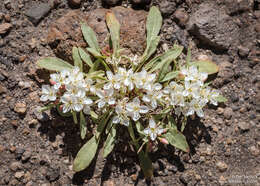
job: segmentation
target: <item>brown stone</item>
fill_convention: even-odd
[[[225,172],[227,170],[228,166],[225,162],[219,161],[216,163],[216,165],[220,172]]]
[[[77,7],[80,6],[81,2],[81,0],[68,0],[69,5],[73,7]]]
[[[16,151],[16,147],[15,146],[11,146],[9,150],[10,150],[10,152],[14,153]]]
[[[188,22],[189,16],[185,10],[186,9],[181,8],[179,9],[177,9],[174,14],[174,16],[176,20],[180,25],[181,26],[186,26],[184,25]]]
[[[3,145],[0,145],[0,153],[4,151],[5,149]]]
[[[62,58],[66,60],[71,60],[71,51],[73,46],[84,47],[88,46],[83,39],[80,27],[80,22],[86,22],[96,33],[101,49],[108,45],[108,31],[107,26],[105,22],[105,14],[110,10],[104,9],[97,9],[86,13],[84,13],[78,10],[73,10],[69,12],[64,16],[53,23],[49,29],[48,37],[47,38],[47,42],[52,48],[57,56]],[[120,41],[121,47],[126,48],[126,54],[132,53],[135,54],[139,54],[143,52],[145,48],[145,38],[146,40],[145,31],[145,24],[147,12],[141,10],[137,11],[129,8],[118,7],[114,7],[109,11],[113,11],[121,25],[120,32]]]
[[[113,180],[106,180],[108,181],[104,181],[103,184],[105,186],[115,186],[115,184]]]
[[[12,28],[12,24],[8,23],[3,23],[5,24],[0,24],[0,34],[5,34]]]
[[[7,89],[3,86],[0,84],[0,94],[6,93]]]
[[[15,104],[14,111],[20,114],[24,114],[26,111],[26,104],[18,102],[18,103]]]
[[[18,127],[18,121],[16,120],[12,120],[11,123],[12,126],[14,127]]]
[[[27,57],[26,55],[23,55],[19,57],[19,61],[22,62],[24,62]]]
[[[260,153],[260,151],[256,146],[253,146],[249,147],[249,150],[253,156],[258,157]]]

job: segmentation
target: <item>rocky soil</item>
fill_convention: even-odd
[[[0,7],[0,154],[0,185],[24,185],[29,186],[40,185],[44,186],[55,185],[103,185],[107,186],[124,185],[260,185],[260,0],[127,0],[122,1],[116,0],[1,0]],[[54,110],[42,113],[36,112],[41,105],[39,98],[41,85],[48,77],[46,71],[38,70],[35,64],[37,60],[43,57],[56,55],[70,61],[71,48],[75,45],[80,46],[85,46],[79,27],[80,21],[86,21],[98,34],[100,44],[104,47],[107,31],[104,21],[104,13],[111,7],[122,25],[121,36],[123,46],[127,48],[129,53],[142,53],[145,46],[145,21],[147,12],[152,5],[158,6],[163,14],[164,21],[161,36],[159,52],[166,47],[170,47],[176,42],[187,48],[191,46],[193,59],[210,59],[216,62],[220,67],[220,71],[216,76],[212,85],[220,90],[228,98],[228,102],[217,107],[208,106],[205,110],[205,118],[201,120],[190,120],[185,130],[185,134],[192,149],[190,155],[169,147],[161,146],[152,155],[155,176],[151,182],[147,182],[143,177],[135,154],[124,141],[119,139],[114,152],[105,161],[101,156],[96,158],[89,169],[75,174],[72,170],[72,163],[77,152],[83,143],[80,138],[78,126],[74,125],[71,119],[61,118]],[[121,134],[127,138],[127,134]]]

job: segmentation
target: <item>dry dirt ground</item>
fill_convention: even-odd
[[[49,78],[43,73],[36,72],[36,61],[40,58],[46,56],[53,56],[53,46],[49,46],[47,41],[48,29],[52,23],[73,9],[79,10],[85,13],[98,8],[109,8],[113,6],[97,0],[68,0],[75,3],[73,7],[67,0],[57,0],[53,2],[45,0],[0,0],[0,130],[0,185],[45,185],[104,185],[108,186],[123,185],[260,185],[260,66],[260,0],[252,0],[154,0],[150,2],[143,0],[144,4],[136,4],[137,0],[120,1],[115,5],[148,11],[150,6],[154,5],[158,6],[163,14],[164,21],[161,33],[162,37],[160,47],[165,43],[169,46],[176,42],[187,47],[192,46],[192,58],[208,58],[216,62],[220,67],[220,71],[211,85],[220,90],[228,98],[228,102],[217,107],[206,107],[205,112],[205,118],[201,120],[190,120],[185,131],[185,135],[192,150],[190,154],[184,153],[169,147],[161,146],[151,155],[154,165],[154,179],[150,182],[145,181],[142,174],[135,154],[124,140],[119,138],[115,151],[105,160],[99,155],[88,169],[79,173],[73,173],[72,168],[72,162],[78,150],[83,143],[80,138],[78,126],[74,125],[71,119],[66,119],[59,117],[56,111],[38,113],[37,108],[43,104],[39,102],[40,88],[44,78]],[[129,137],[122,132],[123,139]]]

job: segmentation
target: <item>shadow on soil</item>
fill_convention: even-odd
[[[106,159],[103,164],[102,149],[100,148],[98,154],[88,168],[83,171],[74,174],[72,180],[73,184],[79,185],[83,185],[85,181],[91,179],[94,175],[101,178],[101,185],[110,178],[111,174],[123,173],[129,177],[137,172],[137,178],[135,184],[136,186],[139,181],[145,179],[139,166],[138,159],[132,147],[128,143],[130,138],[126,132],[125,134],[125,128],[121,127],[118,132],[119,139],[114,148],[114,150]],[[163,171],[165,169],[165,165],[159,161],[161,159],[165,159],[167,164],[175,167],[176,171],[183,172],[185,169],[183,163],[183,156],[187,155],[190,159],[196,153],[195,149],[203,139],[207,144],[211,144],[211,137],[205,125],[197,117],[193,120],[189,119],[184,132],[190,148],[190,153],[188,154],[182,152],[169,145],[159,144],[157,149],[152,153],[150,153],[150,157],[153,162],[158,165],[153,174],[157,176],[158,169]],[[51,114],[53,118],[51,121],[46,122],[42,122],[38,130],[43,135],[48,136],[49,141],[54,142],[57,135],[63,136],[63,145],[58,148],[62,148],[63,154],[61,155],[68,156],[72,161],[76,156],[81,147],[87,140],[81,141],[79,131],[79,126],[74,124],[72,118],[63,118],[58,115],[56,111],[52,110]],[[103,171],[99,173],[95,174],[97,168]],[[150,185],[148,180],[146,185]],[[177,129],[181,129],[179,125]]]

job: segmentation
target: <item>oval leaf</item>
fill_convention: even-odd
[[[88,167],[94,158],[98,147],[99,140],[96,140],[96,137],[94,136],[84,145],[83,146],[78,153],[74,161],[73,166],[73,170],[77,172],[81,171]]]
[[[159,34],[162,24],[162,17],[160,12],[158,8],[154,6],[150,9],[147,19],[146,27],[147,33],[147,48],[149,48],[151,41]]]
[[[146,152],[145,154],[143,150],[139,152],[138,156],[141,168],[146,179],[150,180],[153,176],[153,169],[152,162],[147,153]]]
[[[88,53],[86,53],[83,49],[79,47],[80,48],[78,48],[81,59],[90,67],[94,66],[93,65],[93,63]]]
[[[165,75],[165,77],[159,82],[163,82],[171,80],[177,77],[179,73],[179,71],[173,71],[168,73]]]
[[[82,111],[80,113],[80,130],[81,138],[84,139],[85,139],[85,138],[87,131],[86,122],[85,117]]]
[[[83,66],[82,61],[80,57],[78,48],[77,47],[73,47],[72,51],[72,55],[74,63],[74,66],[78,66],[79,67],[81,72],[82,72]]]
[[[73,68],[73,66],[67,62],[59,58],[53,57],[49,57],[42,59],[37,62],[37,64],[39,67],[44,68],[48,70],[56,71],[69,70]]]
[[[106,17],[106,22],[110,32],[113,48],[113,54],[116,54],[119,48],[120,29],[120,25],[114,14],[115,13],[109,12],[107,12]]]
[[[104,147],[103,157],[105,158],[110,154],[113,149],[115,145],[115,143],[116,131],[115,126],[112,126],[105,142]]]
[[[88,44],[90,48],[92,48],[97,53],[100,55],[100,50],[97,39],[96,35],[92,28],[87,25],[84,22],[81,26],[82,33],[84,38]]]
[[[202,60],[200,61],[196,61],[191,64],[197,66],[200,72],[205,72],[209,74],[209,75],[217,73],[219,70],[219,69],[218,65],[211,61],[207,60]]]
[[[182,150],[186,152],[189,152],[189,147],[185,136],[177,130],[172,128],[170,129],[169,129],[167,133],[163,135],[171,145]]]

